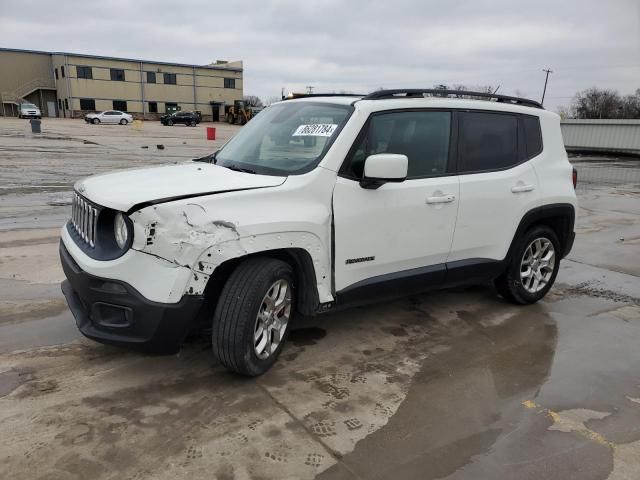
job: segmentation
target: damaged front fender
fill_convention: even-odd
[[[132,248],[166,260],[191,271],[183,292],[188,295],[198,295],[203,293],[208,281],[214,270],[226,261],[255,253],[281,249],[300,248],[306,250],[313,262],[315,272],[319,302],[329,302],[333,300],[330,282],[330,260],[328,256],[329,248],[313,233],[296,231],[272,233],[257,233],[254,228],[240,226],[237,222],[227,219],[217,219],[214,213],[198,203],[187,203],[179,207],[169,204],[160,204],[135,212],[131,216],[136,229]]]

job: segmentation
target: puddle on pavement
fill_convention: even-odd
[[[316,327],[306,327],[293,330],[289,333],[287,341],[298,347],[306,346],[315,345],[318,341],[326,336],[326,332],[324,329]]]

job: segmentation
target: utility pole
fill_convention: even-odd
[[[308,86],[306,87],[307,91],[307,94],[312,95],[310,94],[314,94],[313,93],[314,86]]]
[[[546,92],[547,85],[550,72],[551,73],[553,73],[552,70],[548,69],[544,69],[541,71],[546,72],[546,75],[544,87],[541,101],[541,105],[543,105]]]

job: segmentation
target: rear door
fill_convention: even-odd
[[[119,121],[118,112],[112,111],[105,111],[103,115],[101,120],[102,122],[112,124],[110,123],[115,123]]]
[[[534,170],[528,161],[523,136],[522,115],[500,112],[469,111],[458,113],[459,120],[458,151],[458,169],[460,177],[460,202],[454,239],[448,262],[452,267],[456,261],[480,261],[484,259],[501,260],[505,257],[519,223],[526,212],[536,206],[539,198],[538,181]]]
[[[447,111],[423,110],[383,112],[373,114],[346,159],[336,183],[333,200],[335,239],[335,289],[345,297],[360,287],[366,288],[384,285],[382,295],[399,286],[404,290],[418,283],[442,282],[445,274],[444,264],[451,248],[458,204],[458,177],[451,172],[453,155],[451,149],[453,134],[452,113]],[[408,178],[402,183],[387,183],[374,190],[362,188],[359,183],[362,177],[365,157],[378,153],[406,154],[409,161]]]

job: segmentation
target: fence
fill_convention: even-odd
[[[582,151],[607,153],[640,155],[640,120],[603,120],[591,119],[587,120],[567,119],[560,122],[566,150],[570,152]]]

